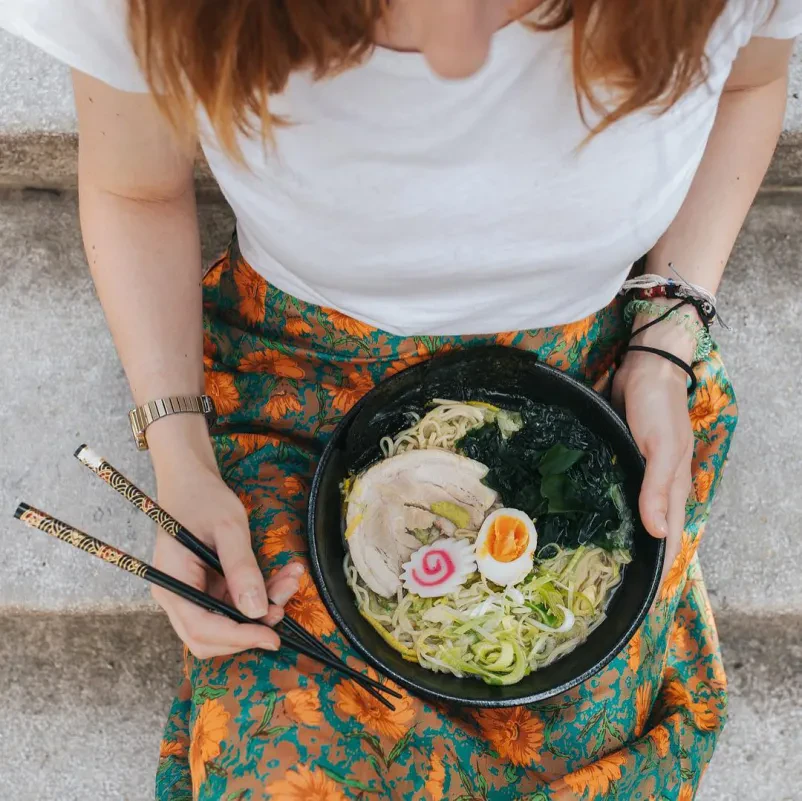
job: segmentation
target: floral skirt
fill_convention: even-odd
[[[664,583],[658,603],[627,647],[605,670],[571,691],[539,705],[473,712],[435,705],[406,694],[391,713],[356,685],[300,656],[249,652],[202,661],[185,652],[185,675],[166,725],[156,783],[158,801],[218,800],[327,801],[370,799],[487,801],[589,799],[692,800],[726,718],[726,684],[714,622],[696,555],[736,422],[735,398],[717,351],[696,368],[700,384],[689,404],[696,439],[693,494],[689,499],[681,552]],[[534,351],[543,360],[606,393],[627,331],[620,301],[579,322],[555,328],[475,337],[401,337],[388,334],[335,311],[306,304],[272,287],[243,260],[234,246],[204,277],[206,386],[222,418],[213,442],[223,477],[240,497],[249,514],[254,550],[266,576],[291,559],[307,558],[305,519],[308,487],[319,455],[336,423],[362,395],[382,379],[443,351],[493,343]],[[286,611],[336,651],[357,659],[324,607],[308,574]]]

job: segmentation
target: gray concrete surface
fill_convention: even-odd
[[[30,192],[0,195],[0,235],[6,265],[0,273],[0,334],[6,344],[0,384],[0,451],[14,456],[0,465],[0,509],[10,513],[20,498],[108,536],[139,554],[149,553],[151,532],[147,521],[135,518],[123,502],[78,465],[71,455],[76,446],[86,440],[149,487],[147,458],[132,452],[125,417],[130,398],[84,264],[73,196]],[[802,563],[802,494],[802,433],[794,405],[802,393],[802,351],[792,344],[802,342],[802,295],[799,290],[802,244],[798,231],[801,207],[788,203],[784,194],[781,203],[764,202],[753,211],[738,242],[722,291],[722,308],[731,330],[719,334],[740,400],[741,419],[733,453],[701,554],[716,607],[741,613],[802,612],[802,589],[795,566]],[[7,519],[0,523],[0,538],[8,544],[0,571],[0,605],[45,610],[104,607],[144,601],[146,594],[133,580],[123,581],[109,568],[94,563]],[[226,209],[213,203],[200,206],[207,253],[215,252],[231,231]]]
[[[180,673],[178,644],[165,619],[159,614],[140,613],[124,615],[77,615],[0,617],[0,660],[5,680],[0,688],[0,746],[4,768],[0,772],[0,798],[18,801],[146,801],[151,798],[160,734]],[[721,618],[720,627],[731,692],[730,720],[698,796],[698,801],[797,801],[802,795],[802,690],[802,643],[792,621]]]
[[[802,195],[793,204],[785,194],[779,203],[764,202],[753,209],[740,235],[720,292],[720,309],[729,329],[717,333],[738,398],[740,419],[724,481],[700,552],[715,607],[759,614],[761,609],[802,613],[802,587],[795,574],[802,555],[802,494],[802,457],[796,399],[802,391],[802,238],[800,234]]]
[[[0,724],[0,798],[9,801],[143,801],[152,798],[161,732],[180,676],[180,646],[163,615],[145,614],[39,617],[32,616],[0,617],[0,662],[3,666]]]
[[[0,195],[0,241],[3,247],[3,268],[0,272],[0,335],[4,344],[0,381],[0,537],[6,556],[0,569],[0,607],[19,606],[35,609],[49,609],[140,604],[148,597],[141,583],[27,528],[9,518],[21,499],[116,543],[127,550],[146,557],[151,549],[152,531],[150,523],[78,463],[72,455],[77,446],[86,441],[147,490],[152,488],[148,457],[133,450],[125,416],[131,399],[83,258],[74,196],[35,192],[14,192]],[[225,207],[201,205],[207,256],[219,250],[230,234],[232,223]]]

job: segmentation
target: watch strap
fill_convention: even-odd
[[[210,426],[216,418],[216,412],[212,398],[206,394],[201,396],[172,396],[150,401],[141,406],[137,407],[129,412],[129,421],[138,450],[147,450],[146,429],[157,420],[174,414],[189,413],[203,414]]]

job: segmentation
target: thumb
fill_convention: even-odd
[[[238,609],[244,614],[253,619],[260,618],[268,613],[268,602],[265,582],[260,570],[252,547],[247,523],[230,522],[217,527],[215,531],[215,539],[217,550],[223,569],[228,590]]]
[[[669,443],[652,441],[645,450],[646,469],[639,500],[639,508],[642,521],[648,532],[653,536],[664,539],[668,534],[668,524],[667,520],[671,490],[677,470],[678,455]]]

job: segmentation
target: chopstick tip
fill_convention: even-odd
[[[83,444],[75,451],[74,456],[82,463],[89,468],[100,469],[104,460],[104,459],[86,444]]]
[[[24,514],[32,508],[26,503],[20,502],[13,516],[17,519],[21,519]]]

